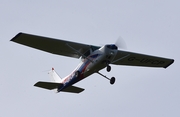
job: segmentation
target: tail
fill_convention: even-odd
[[[53,80],[55,82],[61,83],[62,80],[59,76],[54,69],[53,67],[52,70],[48,72],[49,75],[52,81]]]
[[[53,81],[54,82],[48,82],[40,81],[35,84],[34,85],[34,86],[50,90],[54,90],[54,88],[57,93],[57,89],[60,88],[60,89],[63,88],[64,84],[63,85],[62,80],[59,76],[55,71],[53,67],[52,70],[48,72],[48,73],[50,77]],[[74,86],[70,86],[68,87],[67,87],[61,90],[63,92],[75,93],[79,93],[85,90],[79,87]]]

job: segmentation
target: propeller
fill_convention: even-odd
[[[117,38],[116,42],[114,44],[109,44],[109,45],[114,45],[117,46],[118,49],[126,50],[127,48],[126,44],[123,38],[120,36]],[[98,44],[102,46],[104,46],[105,44]],[[108,45],[108,44],[107,45]]]
[[[115,45],[120,49],[127,49],[127,48],[126,44],[124,40],[120,35],[119,38],[116,40]]]

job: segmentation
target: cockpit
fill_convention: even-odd
[[[111,45],[107,45],[106,47],[113,50],[117,50],[118,49],[116,45],[112,44]]]

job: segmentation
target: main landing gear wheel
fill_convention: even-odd
[[[80,72],[78,71],[75,72],[75,76],[77,79],[80,75]]]
[[[110,84],[114,84],[115,82],[115,77],[112,77],[110,80]]]
[[[111,71],[111,66],[108,65],[106,69],[108,73],[109,72]]]
[[[108,77],[104,75],[99,72],[97,72],[98,74],[109,80],[110,80],[110,84],[114,84],[115,82],[115,77],[109,78]]]

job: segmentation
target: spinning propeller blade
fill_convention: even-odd
[[[120,49],[127,49],[127,48],[126,44],[124,40],[120,35],[119,38],[116,40],[115,45]]]

